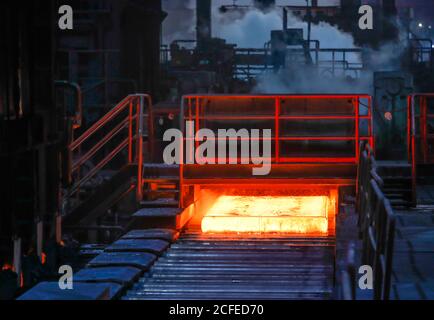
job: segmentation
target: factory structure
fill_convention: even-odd
[[[39,300],[113,299],[134,300],[235,300],[241,299],[432,300],[434,296],[434,3],[430,0],[195,0],[3,0],[0,5],[0,299]],[[359,28],[360,6],[368,4],[373,10],[373,30]],[[73,9],[73,29],[59,29],[60,7],[67,5]],[[58,280],[69,267],[73,272],[74,290],[60,289]],[[361,288],[359,280],[366,266],[372,270],[373,287]],[[168,133],[180,132],[179,139]]]

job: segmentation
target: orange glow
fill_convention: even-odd
[[[214,204],[207,212],[202,220],[201,226],[203,232],[269,232],[271,233],[276,232],[302,234],[327,234],[329,225],[328,221],[329,197],[325,196],[231,196],[223,195],[218,197]]]
[[[43,266],[46,262],[46,254],[42,252],[41,255],[41,264],[43,264]]]
[[[3,265],[1,270],[4,271],[9,270],[13,270],[13,266],[7,263]]]

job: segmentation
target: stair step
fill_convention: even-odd
[[[382,176],[380,177],[384,180],[397,181],[407,181],[412,179],[412,177],[410,176]]]
[[[397,188],[389,187],[385,187],[384,189],[384,193],[410,193],[413,191],[409,188]]]
[[[134,214],[133,217],[170,217],[175,216],[182,212],[182,209],[178,208],[174,208],[166,207],[164,208],[145,208],[141,209]]]
[[[390,193],[384,192],[384,195],[388,198],[397,198],[397,197],[406,199],[410,197],[411,195],[411,193]]]
[[[178,225],[183,209],[177,207],[177,206],[170,207],[166,206],[162,207],[147,208],[143,208],[136,212],[133,216],[132,222],[130,226],[131,230],[136,229],[164,228],[167,229],[177,229]]]
[[[410,178],[412,173],[412,169],[411,165],[405,162],[397,161],[378,161],[377,164],[377,170],[380,176],[385,177],[394,177],[398,176],[400,177],[404,176],[406,177],[410,176]]]
[[[392,194],[385,193],[386,198],[388,198],[390,200],[401,199],[405,200],[406,199],[402,199],[405,197],[401,194],[391,193]]]
[[[411,164],[405,162],[397,161],[383,161],[379,160],[381,161],[377,161],[377,166],[380,168],[411,168]]]
[[[411,187],[411,179],[405,180],[391,180],[383,179],[384,184],[384,188],[406,189],[410,189]]]
[[[145,189],[144,192],[145,194],[150,195],[157,195],[157,196],[165,194],[176,195],[180,192],[179,191],[178,189],[159,189],[155,190]]]
[[[389,199],[391,204],[393,205],[391,206],[411,206],[411,202],[409,201],[408,201],[401,199]]]
[[[163,168],[164,169],[179,169],[179,165],[170,165],[163,163],[147,163],[143,164],[143,166],[145,169],[151,168],[149,169],[155,169],[155,168],[159,169]]]
[[[167,176],[172,177],[172,176],[176,177],[179,173],[179,165],[154,164],[150,164],[148,163],[143,166],[144,175],[148,177],[158,177]]]
[[[179,177],[177,176],[160,176],[158,177],[145,177],[143,180],[144,183],[156,183],[160,184],[169,183],[178,183],[179,181]]]
[[[152,208],[171,207],[178,207],[178,201],[174,199],[170,199],[165,198],[161,199],[142,201],[141,200],[140,204],[142,208],[148,207],[146,208]]]

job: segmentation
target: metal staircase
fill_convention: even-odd
[[[137,202],[143,199],[143,166],[146,156],[152,155],[152,143],[148,143],[152,136],[152,103],[149,95],[138,94],[128,96],[109,112],[69,145],[70,159],[70,187],[64,191],[63,202],[63,218],[65,225],[87,225],[102,215],[122,197],[135,189]]]
[[[148,228],[155,227],[162,227],[176,229],[177,217],[183,212],[179,207],[179,165],[174,165],[170,166],[165,164],[149,164],[144,164],[143,193],[143,199],[139,204],[140,209],[133,215],[133,219],[128,229],[141,228],[145,226]]]
[[[377,161],[377,171],[383,181],[382,190],[384,194],[390,201],[393,207],[410,207],[412,204],[412,173],[411,164],[403,162],[383,161]]]

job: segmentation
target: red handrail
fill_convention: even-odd
[[[69,148],[72,152],[81,145],[88,139],[92,136],[100,129],[109,121],[114,118],[125,109],[126,104],[130,101],[131,97],[132,96],[128,96],[122,100],[122,101],[106,114],[83,133],[80,137],[76,139],[70,144]]]
[[[300,163],[317,164],[325,164],[329,165],[333,163],[352,164],[357,165],[359,161],[359,144],[363,141],[374,147],[372,111],[372,99],[369,95],[361,94],[345,94],[339,95],[320,94],[316,95],[188,95],[183,97],[181,107],[181,128],[186,134],[184,121],[195,121],[195,131],[200,130],[204,120],[225,120],[243,122],[250,120],[267,120],[270,127],[261,129],[274,129],[274,135],[270,138],[260,138],[260,140],[268,139],[274,141],[274,154],[268,159],[261,159],[275,165],[292,165]],[[330,136],[313,135],[309,136],[301,135],[285,135],[282,129],[290,125],[282,126],[281,120],[295,120],[299,121],[320,120],[345,120],[350,124],[354,124],[354,134]],[[313,157],[308,154],[298,155],[284,155],[285,146],[280,145],[280,141],[305,141],[303,140],[322,141],[345,141],[354,142],[354,150],[350,150],[351,154],[345,155],[331,153],[323,157]],[[318,105],[318,100],[338,101],[349,100],[345,104],[341,104],[342,109],[349,103],[349,110],[339,114],[333,114],[332,104],[325,106],[323,111],[310,114],[305,111],[298,115],[283,114],[283,101],[289,99],[299,101],[309,99]],[[261,110],[264,115],[252,114],[249,107],[235,113],[232,107],[236,107],[239,101],[245,100],[250,102],[255,99],[271,101]],[[229,100],[235,100],[233,105],[229,106],[218,114],[206,114],[204,100],[224,101]],[[184,188],[184,155],[193,155],[192,149],[185,150],[183,145],[180,166],[180,206],[183,206]],[[362,122],[365,122],[367,132],[363,133],[360,129]],[[360,105],[366,106],[366,112],[362,112]],[[189,138],[185,136],[181,143],[187,142]],[[238,156],[236,163],[245,160]],[[217,156],[214,162],[219,163]],[[207,140],[213,138],[207,137]]]
[[[359,146],[361,141],[367,141],[370,145],[374,147],[373,127],[372,116],[372,100],[369,95],[361,94],[339,94],[335,95],[323,94],[315,95],[190,95],[184,96],[182,100],[181,113],[183,117],[181,125],[183,127],[183,120],[195,121],[196,131],[200,129],[203,120],[233,120],[237,121],[256,120],[274,120],[273,128],[268,129],[274,129],[274,137],[270,138],[275,141],[275,154],[272,159],[273,163],[292,163],[296,162],[325,163],[335,162],[346,163],[358,163],[359,155]],[[355,141],[355,146],[353,156],[340,157],[335,155],[327,157],[294,157],[282,156],[280,142],[282,141]],[[285,136],[280,132],[281,120],[298,120],[302,121],[315,120],[354,120],[354,124],[355,131],[353,135],[318,136]],[[319,115],[310,114],[292,115],[281,115],[281,103],[282,99],[291,99],[298,100],[302,99],[321,100],[339,100],[346,99],[351,100],[353,109],[352,114],[338,115],[334,115],[326,110]],[[268,100],[272,100],[274,107],[267,115],[248,115],[230,114],[235,110],[228,110],[226,114],[211,115],[207,115],[203,109],[203,104],[201,103],[204,99],[211,100],[225,100],[229,99],[244,100],[260,99]],[[361,135],[360,126],[362,120],[367,120],[367,135]],[[367,109],[366,114],[361,114],[360,109],[360,100],[365,99],[368,104],[364,105]]]

